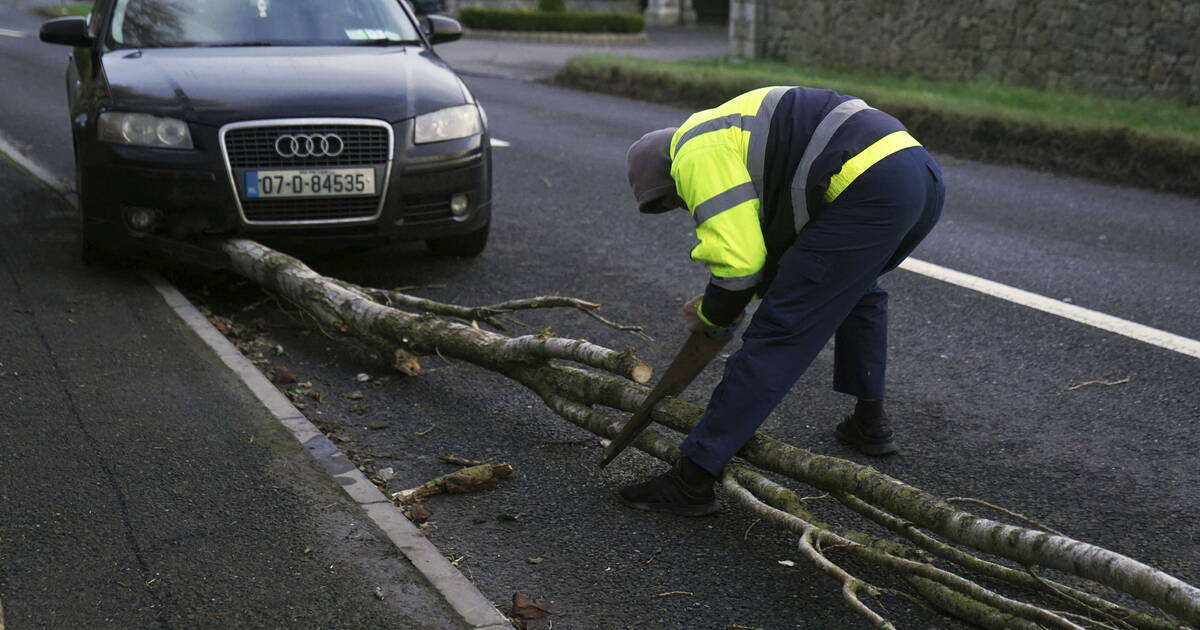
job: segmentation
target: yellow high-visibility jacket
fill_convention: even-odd
[[[895,118],[855,98],[829,90],[801,87],[776,86],[753,90],[723,104],[691,115],[673,135],[670,153],[672,175],[679,193],[695,220],[698,243],[691,252],[691,257],[706,264],[713,275],[698,314],[708,323],[721,326],[733,322],[756,292],[761,295],[772,280],[778,260],[813,213],[833,200],[863,172],[887,155],[918,144]]]

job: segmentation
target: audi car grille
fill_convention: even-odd
[[[370,221],[377,218],[382,210],[391,168],[393,140],[391,127],[383,121],[351,119],[303,119],[233,123],[221,129],[221,142],[228,173],[240,211],[247,224],[255,225],[321,224]],[[271,169],[360,168],[376,168],[376,194],[372,196],[247,198],[242,179],[246,171]]]

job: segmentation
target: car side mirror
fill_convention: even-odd
[[[437,15],[428,15],[423,17],[426,21],[426,33],[429,37],[432,44],[446,43],[460,39],[464,33],[461,24],[456,20],[445,16]]]
[[[69,16],[53,19],[43,23],[39,35],[40,40],[47,43],[67,45],[77,47],[90,47],[93,41],[89,31],[86,17]]]

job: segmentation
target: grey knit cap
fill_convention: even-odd
[[[667,211],[659,202],[665,197],[676,193],[676,185],[671,176],[670,141],[678,127],[670,127],[647,133],[630,146],[627,156],[628,179],[641,213],[657,213]]]

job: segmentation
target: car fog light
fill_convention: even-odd
[[[450,202],[450,209],[453,215],[457,217],[461,217],[466,214],[469,206],[469,197],[465,194],[460,193],[452,196]]]
[[[126,211],[126,221],[130,228],[140,232],[145,232],[150,230],[156,222],[157,216],[154,210],[143,208],[131,208]]]

